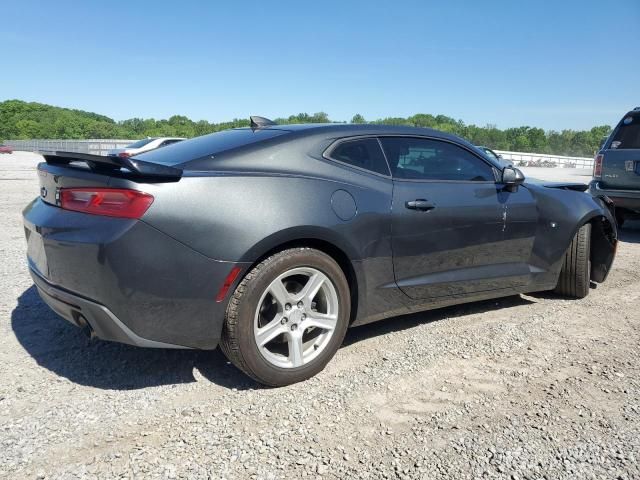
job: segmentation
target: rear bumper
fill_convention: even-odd
[[[599,181],[595,180],[590,183],[589,188],[590,192],[595,196],[605,195],[612,200],[616,207],[631,210],[636,212],[640,212],[640,190],[623,190],[602,188]]]
[[[215,260],[205,256],[142,221],[97,216],[63,210],[37,199],[25,208],[23,215],[28,247],[28,259],[34,280],[42,297],[52,309],[76,325],[84,326],[85,321],[99,338],[148,347],[177,347],[203,349],[214,349],[219,342],[228,298],[218,303],[215,298],[233,266],[247,267],[243,264]]]
[[[88,330],[89,335],[105,340],[123,343],[141,347],[160,348],[190,348],[183,346],[154,341],[138,336],[119,319],[108,308],[95,302],[81,297],[51,285],[30,267],[30,272],[41,298],[56,313],[77,327]]]

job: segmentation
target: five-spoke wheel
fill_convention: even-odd
[[[236,289],[228,307],[221,345],[225,353],[234,364],[258,381],[270,385],[285,385],[309,378],[321,370],[335,353],[344,338],[350,312],[350,299],[348,283],[341,269],[331,257],[319,251],[307,248],[297,248],[280,252],[265,260],[248,273]]]
[[[326,348],[335,330],[339,311],[338,296],[335,287],[327,275],[312,267],[299,267],[287,271],[274,279],[264,292],[256,310],[254,324],[254,333],[257,346],[266,360],[278,367],[289,368],[299,367],[312,361]]]

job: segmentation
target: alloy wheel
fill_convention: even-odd
[[[254,338],[261,355],[272,365],[282,368],[296,368],[306,365],[318,356],[328,345],[337,325],[339,304],[336,288],[327,275],[317,269],[309,267],[299,267],[287,271],[272,281],[262,294],[254,317]]]

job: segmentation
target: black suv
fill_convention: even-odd
[[[596,195],[606,194],[615,203],[617,223],[621,226],[625,219],[632,217],[640,217],[640,106],[636,108],[626,114],[603,144],[594,161],[593,180],[590,185],[591,192]]]

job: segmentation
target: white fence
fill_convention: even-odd
[[[553,166],[572,168],[593,168],[593,158],[585,157],[577,157],[559,156],[547,154],[526,153],[506,151],[495,151],[505,159],[513,162],[515,166],[546,167],[555,167]]]
[[[116,139],[100,139],[78,140],[55,140],[35,139],[33,140],[8,140],[3,143],[12,147],[16,150],[33,151],[37,152],[42,151],[64,151],[93,154],[98,155],[106,155],[109,150],[120,148],[124,148],[136,140]]]
[[[17,150],[36,151],[66,151],[104,155],[111,149],[122,148],[134,142],[136,140],[116,139],[69,140],[49,140],[40,139],[36,140],[8,140],[3,142]],[[532,166],[589,168],[593,168],[593,158],[560,156],[545,154],[528,153],[505,151],[495,151],[506,160],[510,160],[517,166]]]

